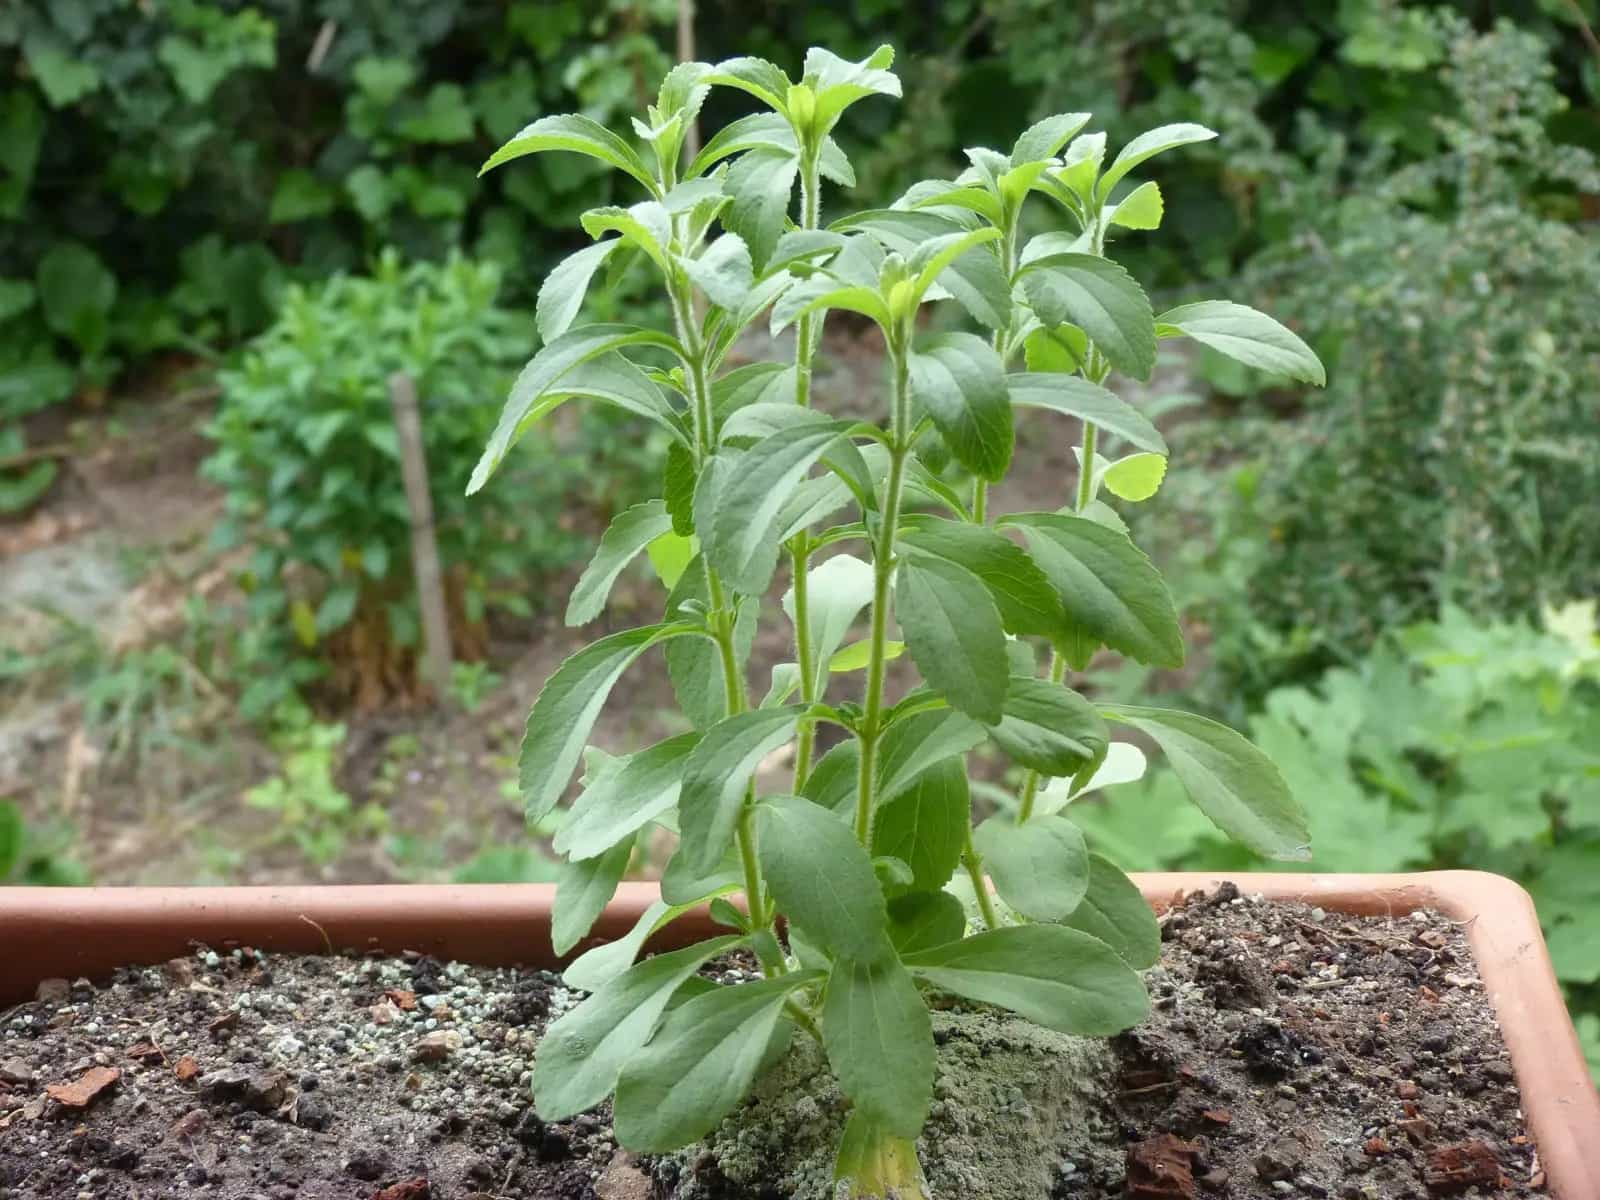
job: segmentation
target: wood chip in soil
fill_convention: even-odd
[[[147,1200],[153,1196],[336,1200],[770,1200],[772,1185],[730,1187],[708,1153],[637,1159],[616,1147],[606,1106],[559,1123],[540,1121],[527,1099],[533,1055],[546,1024],[582,998],[545,971],[482,968],[417,959],[284,957],[203,952],[165,967],[125,969],[102,987],[81,982],[0,1014],[0,1199]],[[1373,920],[1247,898],[1227,884],[1212,896],[1192,896],[1164,918],[1162,962],[1147,975],[1155,1005],[1147,1025],[1114,1040],[1117,1092],[1102,1098],[1106,1144],[1079,1163],[1045,1140],[1052,1182],[1036,1200],[1186,1200],[1274,1196],[1393,1200],[1453,1195],[1536,1196],[1537,1157],[1523,1125],[1512,1071],[1461,931],[1435,915]],[[710,971],[730,981],[750,976],[749,964],[725,961]],[[942,1146],[924,1143],[929,1162]]]

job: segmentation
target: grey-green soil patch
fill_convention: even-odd
[[[982,1196],[994,1200],[1035,1200],[1049,1194],[1062,1170],[1115,1170],[1121,1157],[1103,1099],[1115,1090],[1116,1059],[1108,1044],[1057,1033],[1003,1013],[956,1010],[933,1015],[938,1054],[934,1105],[917,1149],[935,1197]],[[847,1110],[819,1048],[808,1039],[798,1039],[787,1058],[761,1082],[752,1101],[701,1145],[682,1157],[688,1178],[677,1193],[678,1200],[708,1200],[729,1195],[729,1184],[755,1195],[771,1189],[797,1200],[832,1200],[833,1158]],[[715,1171],[700,1161],[709,1154]]]

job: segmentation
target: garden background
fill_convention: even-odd
[[[1086,686],[1109,699],[1149,687],[1246,730],[1273,756],[1310,810],[1317,871],[1379,871],[1466,866],[1512,874],[1532,890],[1591,1059],[1600,1064],[1600,49],[1596,0],[1427,5],[1361,0],[1310,6],[1260,0],[831,0],[819,3],[701,0],[685,28],[676,0],[18,0],[0,11],[0,882],[109,883],[551,879],[550,827],[524,830],[514,780],[516,747],[532,696],[581,634],[562,625],[566,596],[600,530],[659,478],[666,444],[640,421],[563,411],[551,434],[526,439],[505,480],[469,503],[462,489],[511,376],[537,345],[531,308],[545,271],[579,244],[575,218],[621,185],[588,159],[547,154],[479,181],[487,152],[537,115],[576,110],[613,125],[647,100],[683,45],[706,61],[748,52],[793,68],[812,43],[855,57],[892,42],[906,100],[853,108],[842,132],[864,196],[892,194],[1048,112],[1091,110],[1113,142],[1163,121],[1201,121],[1221,137],[1152,165],[1173,212],[1157,251],[1129,235],[1113,251],[1160,302],[1181,303],[1186,282],[1266,309],[1297,328],[1329,363],[1326,393],[1256,376],[1207,354],[1169,352],[1140,400],[1186,469],[1127,517],[1175,587],[1195,652],[1183,672],[1091,666]],[[1156,770],[1070,809],[1122,867],[1250,868]],[[418,614],[388,378],[401,370],[417,382],[456,663],[447,689],[417,683]],[[1069,444],[1024,423],[1005,507],[1059,505],[1076,471]],[[601,740],[634,745],[669,733],[670,681],[659,668],[603,717]],[[870,396],[882,366],[872,334],[833,321],[817,388]],[[652,620],[660,592],[643,569],[619,585],[613,628]],[[626,277],[597,320],[648,306]],[[701,116],[707,132],[746,110],[719,93]],[[749,670],[759,682],[788,647],[757,644]],[[973,771],[1002,783],[998,759]]]

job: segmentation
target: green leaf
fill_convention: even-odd
[[[975,475],[993,482],[1003,478],[1010,462],[1014,444],[1012,414],[1001,359],[987,341],[969,333],[949,333],[928,339],[910,354],[908,364],[912,399],[927,409],[956,459]]]
[[[704,941],[678,951],[656,955],[627,969],[548,1027],[533,1066],[533,1087],[536,1110],[544,1121],[557,1121],[586,1110],[601,1102],[613,1089],[623,1065],[649,1039],[673,995],[709,960],[740,945],[742,938],[727,936]]]
[[[981,244],[963,253],[938,276],[938,283],[975,319],[989,328],[1002,329],[1009,326],[1012,308],[1010,283],[992,250]],[[967,232],[962,226],[932,212],[880,209],[856,213],[833,223],[830,228],[840,231],[863,230],[884,246],[909,258],[925,243],[940,237]]]
[[[651,500],[627,509],[615,517],[602,536],[595,554],[581,576],[571,595],[565,618],[567,626],[582,625],[596,618],[604,608],[609,593],[617,578],[632,559],[655,539],[671,531],[671,519],[662,500]]]
[[[1040,182],[1050,181],[1047,190],[1061,199],[1060,189],[1065,189],[1067,196],[1075,198],[1076,203],[1067,207],[1076,210],[1089,209],[1088,215],[1092,218],[1094,214],[1089,204],[1093,185],[1104,157],[1106,136],[1104,132],[1081,133],[1071,141],[1062,157],[1063,167],[1049,173]]]
[[[614,1125],[618,1143],[638,1153],[661,1153],[689,1144],[714,1129],[749,1091],[768,1053],[790,993],[819,979],[820,972],[796,972],[773,979],[716,988],[673,1008],[650,1041],[630,1054],[617,1081],[614,1104]]]
[[[1020,636],[1032,635],[1053,636],[1062,632],[1064,621],[1062,606],[1053,585],[1022,548],[990,527],[914,514],[906,519],[907,528],[900,537],[900,544],[920,554],[947,560],[975,574],[989,588],[1007,632]]]
[[[1073,374],[1084,365],[1087,355],[1088,339],[1082,330],[1072,325],[1062,325],[1051,328],[1040,327],[1027,336],[1024,343],[1025,363],[1030,372]],[[1013,394],[1013,403],[1019,402]]]
[[[894,320],[881,294],[873,288],[864,286],[839,287],[831,276],[819,273],[787,290],[771,308],[769,330],[775,336],[797,319],[811,313],[832,309],[852,312],[870,319],[886,331],[893,327]]]
[[[42,19],[38,31],[28,33],[22,40],[22,52],[28,68],[52,108],[59,109],[69,106],[98,89],[102,82],[101,74],[92,61],[74,53],[55,35],[43,32]],[[8,41],[16,37],[13,31]]]
[[[570,860],[562,865],[558,879],[558,887],[552,911],[551,937],[553,949],[558,956],[564,956],[588,933],[614,895],[632,856],[634,841],[630,834],[594,858]]]
[[[722,159],[750,150],[761,149],[792,156],[798,155],[798,145],[791,126],[781,113],[756,113],[733,121],[717,130],[706,142],[689,167],[686,178],[698,177]]]
[[[1184,335],[1238,362],[1281,376],[1325,387],[1326,375],[1321,361],[1302,339],[1271,317],[1247,306],[1227,301],[1206,301],[1181,306],[1167,311],[1157,318],[1158,332],[1163,336]]]
[[[910,786],[922,773],[941,761],[963,754],[980,744],[988,737],[985,728],[961,713],[945,709],[934,709],[895,720],[882,736],[877,755],[878,794],[881,801],[888,801]]]
[[[573,395],[588,395],[614,403],[683,436],[661,391],[634,365],[613,352],[631,345],[649,345],[680,353],[676,340],[658,332],[621,325],[597,324],[570,330],[544,346],[519,374],[486,447],[473,472],[466,491],[469,496],[481,489],[528,427]]]
[[[742,889],[743,881],[742,864],[735,847],[730,846],[722,859],[710,871],[700,872],[690,869],[687,856],[679,851],[670,858],[662,874],[661,893],[664,900],[672,904],[698,904],[711,895],[731,893]]]
[[[108,317],[117,296],[117,280],[95,252],[81,243],[63,240],[54,242],[39,261],[36,272],[38,298],[46,323],[54,332],[71,339],[86,353],[97,353],[104,348],[109,334]]]
[[[360,598],[360,590],[355,583],[345,583],[330,589],[323,597],[315,615],[315,624],[318,634],[325,636],[343,628],[353,617]]]
[[[536,312],[537,327],[541,339],[547,344],[568,331],[579,311],[592,278],[599,269],[624,242],[621,238],[605,240],[579,250],[563,259],[545,278],[539,289]]]
[[[625,243],[643,252],[665,273],[671,270],[667,247],[672,240],[671,217],[665,207],[656,201],[644,201],[628,207],[606,206],[586,211],[581,218],[582,227],[592,238],[599,239],[607,232],[617,232]]]
[[[729,169],[723,189],[733,198],[723,215],[723,225],[728,232],[740,236],[747,245],[755,273],[765,273],[766,264],[783,232],[790,207],[794,183],[798,173],[798,159],[794,153],[758,148],[745,153]]]
[[[1020,272],[1024,291],[1035,313],[1046,327],[1072,323],[1082,328],[1114,367],[1138,379],[1148,379],[1155,363],[1156,340],[1153,314],[1147,295],[1123,268],[1111,260],[1087,253],[1050,254],[1029,263]]]
[[[1099,712],[1083,696],[1061,684],[1035,677],[1012,675],[1007,686],[1003,719],[988,730],[993,740],[1016,762],[1048,776],[1068,776],[1104,754],[1109,735]]]
[[[683,266],[691,281],[702,290],[712,303],[731,312],[738,309],[754,285],[751,251],[743,239],[736,234],[728,233],[715,240],[697,258],[684,261]]]
[[[696,728],[704,729],[723,719],[730,709],[719,648],[710,637],[677,639],[668,643],[665,654],[669,676],[679,706]],[[666,610],[669,614],[682,613],[691,602],[703,606],[708,603],[707,581],[703,558],[696,555],[669,594]],[[751,650],[756,630],[758,606],[752,599],[739,604],[734,629],[734,647],[741,678]]]
[[[669,529],[651,540],[646,547],[646,552],[653,569],[665,587],[673,589],[696,555],[696,543],[692,538],[679,535]]]
[[[712,726],[691,753],[685,766],[679,802],[679,817],[682,840],[679,853],[686,853],[689,867],[701,871],[712,869],[733,839],[748,783],[763,758],[793,738],[801,706],[750,710],[732,715]]]
[[[1048,1028],[1083,1036],[1109,1036],[1137,1025],[1148,1014],[1149,1000],[1140,978],[1104,943],[1079,931],[1053,925],[1028,925],[983,932],[948,945],[909,956],[904,960],[913,973],[934,986],[967,999],[1005,1008]]]
[[[816,91],[814,129],[823,132],[830,130],[845,109],[863,99],[876,95],[898,98],[902,95],[900,80],[886,68],[893,62],[893,49],[885,44],[861,62],[850,62],[821,47],[812,46],[806,53],[802,79]]]
[[[0,801],[0,883],[8,881],[21,857],[25,830],[20,810],[11,801]]]
[[[931,1195],[913,1139],[897,1137],[878,1127],[859,1110],[851,1112],[841,1133],[834,1169],[835,1191],[849,1200],[867,1200],[874,1197],[922,1197]],[[841,1192],[836,1186],[840,1184],[846,1185]]]
[[[828,671],[852,669],[835,665],[835,652],[844,640],[861,611],[872,601],[874,580],[873,571],[869,564],[851,555],[840,554],[809,568],[807,576],[808,633],[814,668],[813,695],[822,696]],[[792,623],[796,622],[793,587],[785,593],[782,604]]]
[[[1088,888],[1081,901],[1063,921],[1065,925],[1097,938],[1108,946],[1131,967],[1139,971],[1152,966],[1159,960],[1161,940],[1160,926],[1149,904],[1132,880],[1106,858],[1092,853],[1088,856],[1089,868]]]
[[[823,1043],[835,1077],[857,1111],[887,1131],[909,1139],[918,1136],[931,1104],[935,1064],[935,1051],[930,1017],[911,975],[893,954],[872,963],[843,958],[835,962],[828,978],[821,1015]]]
[[[780,911],[805,932],[807,938],[832,954],[866,962],[877,962],[894,954],[888,941],[885,901],[868,855],[844,821],[812,801],[793,796],[766,798],[757,807],[755,820],[759,863]]]
[[[630,175],[653,195],[658,191],[651,173],[638,153],[618,136],[590,118],[575,114],[545,116],[528,125],[494,152],[479,171],[480,175],[506,162],[534,153],[559,150],[582,154],[601,161]]]
[[[1153,230],[1159,227],[1164,214],[1163,200],[1158,185],[1152,181],[1147,181],[1133,190],[1116,205],[1107,218],[1109,223],[1136,230]]]
[[[910,785],[879,805],[872,829],[872,855],[898,858],[910,867],[911,883],[895,890],[937,892],[956,873],[970,821],[971,802],[964,764],[958,756],[948,756],[921,773]]]
[[[686,539],[694,535],[693,510],[693,497],[698,478],[694,452],[682,442],[674,441],[668,447],[663,470],[663,501],[672,520],[672,529],[676,536]]]
[[[925,557],[901,562],[895,584],[895,614],[912,657],[928,684],[954,707],[989,725],[1000,722],[1007,681],[1005,635],[999,612],[981,580],[971,572],[941,559]]]
[[[733,87],[746,92],[781,114],[786,113],[786,101],[790,80],[783,70],[769,61],[751,56],[743,56],[728,59],[714,65],[710,74],[704,77],[704,83]]]
[[[1142,663],[1176,668],[1184,661],[1182,634],[1172,596],[1149,559],[1124,535],[1085,518],[1049,513],[1021,513],[1002,518],[1022,530],[1036,562],[1057,587],[1070,625],[1077,626],[1074,658],[1085,661],[1096,640]]]
[[[578,861],[592,858],[670,810],[677,804],[686,763],[702,735],[691,731],[663,741],[621,760],[591,780],[572,807],[572,816],[557,833],[552,843],[556,851]]]
[[[309,171],[298,168],[292,168],[279,175],[274,189],[268,216],[269,224],[290,223],[325,216],[333,210],[337,199],[334,191]]]
[[[589,734],[614,684],[630,664],[648,649],[661,641],[699,631],[688,624],[664,624],[623,631],[598,640],[566,659],[545,684],[531,710],[519,758],[519,784],[529,822],[539,822],[554,808],[571,778]]]
[[[446,144],[470,141],[474,138],[474,116],[463,89],[456,83],[438,83],[433,85],[416,108],[401,118],[397,127],[401,136],[412,142]]]
[[[827,671],[834,673],[846,673],[866,669],[871,663],[871,641],[864,638],[834,653],[827,661]],[[885,662],[892,661],[900,657],[905,651],[905,643],[886,639],[883,654]]]
[[[959,899],[947,892],[941,891],[911,892],[891,899],[888,904],[890,938],[899,954],[905,957],[958,940],[964,935],[966,927],[965,911]]]
[[[1080,377],[1052,372],[1027,372],[1007,375],[1007,384],[1013,406],[1050,410],[1080,419],[1127,441],[1135,447],[1163,455],[1167,453],[1166,443],[1159,432],[1144,415],[1108,390]]]
[[[852,426],[846,421],[799,425],[774,433],[738,455],[718,454],[722,465],[709,521],[696,517],[707,560],[731,587],[747,595],[760,595],[769,587],[778,562],[784,508],[800,481]]]
[[[920,303],[924,296],[937,293],[935,283],[952,264],[977,247],[1000,240],[1002,236],[1000,229],[987,226],[928,240],[920,244],[908,258],[907,265],[913,277],[915,303]]]
[[[841,742],[830,749],[817,760],[801,790],[804,797],[847,820],[853,819],[857,799],[860,755],[860,743],[852,738]]]
[[[1065,113],[1047,117],[1031,126],[1017,138],[1009,159],[1010,166],[1014,168],[1054,157],[1066,143],[1084,127],[1090,118],[1089,113]]]
[[[973,833],[973,840],[1000,896],[1013,908],[1032,919],[1057,922],[1074,911],[1086,893],[1089,876],[1088,856],[1083,834],[1076,825],[1062,816],[1036,816],[1020,825],[1000,814],[981,823]]]
[[[1104,471],[1103,482],[1109,491],[1120,498],[1132,502],[1141,502],[1154,496],[1159,489],[1166,473],[1167,461],[1165,456],[1157,453],[1143,452],[1127,456],[1110,463]]]
[[[1143,133],[1126,144],[1100,178],[1095,193],[1102,203],[1117,183],[1134,168],[1155,155],[1174,148],[1214,139],[1218,135],[1213,131],[1197,124],[1180,123],[1166,125]]]
[[[1159,744],[1195,805],[1229,836],[1264,857],[1300,862],[1310,859],[1307,818],[1272,761],[1236,731],[1204,717],[1172,710],[1118,705],[1102,709],[1108,719],[1128,724],[1149,735]]]

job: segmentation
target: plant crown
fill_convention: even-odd
[[[936,995],[996,1006],[1073,1035],[1110,1035],[1140,1022],[1149,1004],[1140,974],[1158,955],[1156,921],[1128,877],[1090,850],[1064,808],[1141,757],[1109,738],[1111,724],[1133,728],[1161,747],[1195,803],[1221,830],[1264,856],[1305,858],[1306,819],[1271,761],[1231,729],[1195,715],[1150,707],[1097,705],[1065,684],[1102,646],[1146,665],[1181,666],[1184,643],[1170,592],[1101,493],[1136,503],[1158,489],[1168,458],[1162,434],[1106,383],[1150,377],[1161,339],[1187,337],[1274,375],[1322,385],[1322,364],[1298,337],[1263,313],[1221,300],[1156,313],[1136,281],[1104,253],[1109,233],[1156,229],[1164,215],[1160,188],[1129,176],[1153,155],[1215,136],[1193,123],[1154,128],[1111,155],[1084,113],[1054,115],[1028,128],[1008,151],[975,148],[957,179],[920,182],[889,206],[820,221],[821,181],[852,185],[851,166],[829,134],[847,106],[900,92],[889,46],[856,63],[813,48],[798,82],[759,58],[678,65],[629,141],[580,114],[540,118],[508,141],[483,169],[546,150],[581,153],[633,179],[645,199],[583,214],[594,244],[568,257],[544,281],[537,314],[544,345],[520,374],[467,489],[482,489],[520,435],[569,398],[617,404],[670,435],[662,495],[615,518],[570,600],[569,624],[595,620],[624,565],[646,552],[668,592],[661,622],[604,636],[563,662],[533,705],[519,775],[529,819],[544,820],[566,792],[607,694],[632,663],[658,644],[692,730],[622,758],[591,751],[581,792],[554,842],[566,858],[554,912],[554,948],[564,954],[589,932],[651,826],[679,835],[656,903],[628,936],[577,957],[565,981],[593,994],[546,1032],[533,1074],[537,1110],[553,1121],[612,1098],[618,1141],[642,1153],[677,1149],[714,1130],[797,1032],[819,1039],[850,1107],[836,1168],[854,1195],[923,1194],[914,1141],[929,1111],[936,1063],[928,1005]],[[1017,408],[1040,409],[1081,423],[1080,471],[1072,501],[1058,511],[991,513],[988,489],[1008,473]],[[811,365],[828,312],[854,312],[882,331],[890,381],[875,424],[815,404]],[[674,320],[670,331],[577,319],[593,276],[633,259],[659,271]],[[789,566],[782,609],[794,632],[794,661],[776,666],[764,698],[747,692],[745,668],[761,603],[783,561]],[[964,754],[988,740],[1026,772],[1019,795],[974,828]],[[729,935],[633,962],[650,933],[707,902]],[[713,85],[746,91],[762,107],[684,152],[698,110]],[[794,358],[726,367],[738,336],[765,316],[774,332],[795,328]],[[733,986],[703,987],[698,968],[736,947],[754,953],[763,978]],[[792,742],[793,782],[786,795],[757,794],[757,765]],[[1021,213],[1030,199],[1065,218],[1067,229],[1026,236]],[[920,331],[924,305],[959,310],[978,330]],[[886,665],[904,651],[924,682],[891,700]],[[846,736],[819,756],[816,731],[826,725]],[[1053,649],[1046,673],[1035,667],[1034,641]],[[864,611],[869,635],[845,644]]]

